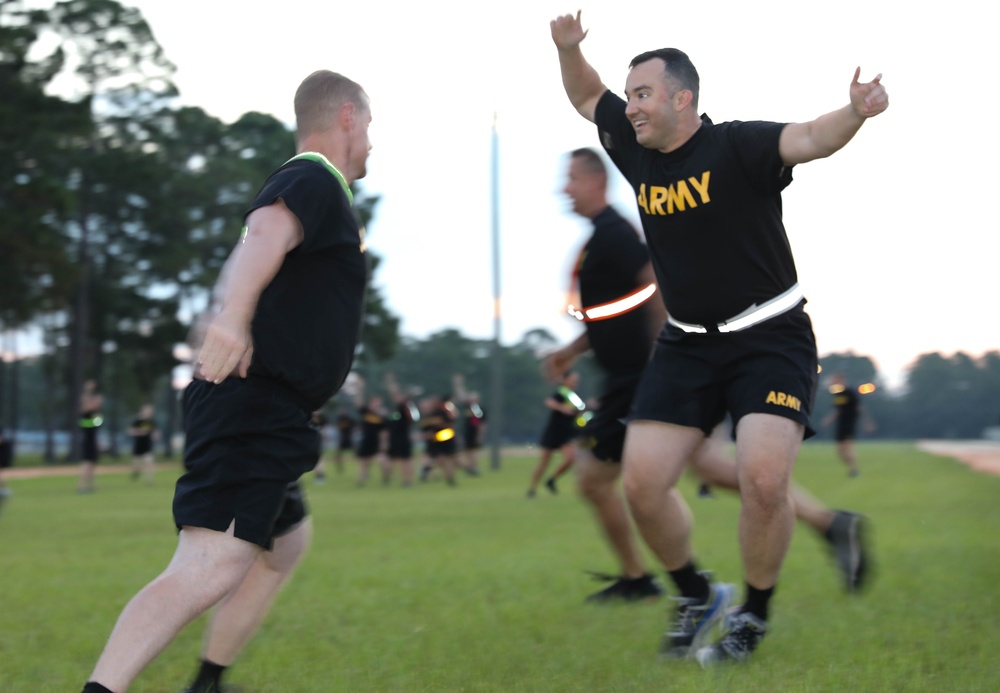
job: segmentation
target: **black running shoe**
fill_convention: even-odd
[[[845,511],[836,511],[834,519],[825,536],[830,545],[833,556],[842,575],[845,591],[849,593],[859,592],[864,587],[869,565],[867,546],[867,521],[861,514]]]
[[[745,662],[756,649],[766,633],[767,627],[766,623],[750,613],[742,612],[731,619],[731,628],[716,644],[699,649],[695,655],[700,665],[705,668],[724,662]]]
[[[546,488],[555,496],[558,492],[554,478],[549,478],[545,483]]]
[[[664,634],[661,646],[661,656],[670,659],[686,659],[695,654],[709,635],[715,625],[722,620],[735,594],[735,588],[732,584],[711,582],[709,597],[703,602],[690,598],[676,596],[677,606],[670,629]]]
[[[612,582],[611,585],[587,597],[585,601],[589,603],[629,602],[651,601],[657,599],[664,594],[664,589],[652,575],[646,574],[637,578],[618,577],[594,574],[596,578]]]

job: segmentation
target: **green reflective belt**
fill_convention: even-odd
[[[566,386],[560,386],[557,391],[573,406],[579,411],[583,411],[586,409],[586,405],[580,397],[576,393]]]
[[[290,159],[286,164],[292,161],[302,159],[314,161],[321,164],[337,179],[348,198],[350,204],[353,205],[353,194],[350,189],[349,185],[343,175],[324,155],[317,152],[303,152]]]
[[[97,417],[81,418],[78,425],[82,428],[96,428],[100,426],[103,422],[102,417],[98,416]]]

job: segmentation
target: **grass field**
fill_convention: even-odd
[[[1000,602],[996,590],[1000,569],[1000,478],[975,473],[958,463],[921,453],[908,444],[860,444],[861,477],[849,480],[831,445],[816,443],[803,448],[795,479],[831,506],[861,510],[872,519],[878,575],[863,596],[842,595],[835,569],[812,529],[798,527],[772,610],[771,631],[750,665],[702,672],[696,663],[661,661],[656,652],[671,602],[603,607],[582,604],[583,597],[602,585],[590,580],[585,570],[612,571],[615,567],[586,509],[565,478],[560,495],[523,498],[534,458],[504,457],[502,469],[462,480],[456,489],[434,481],[409,489],[353,486],[354,467],[318,487],[306,481],[316,529],[310,554],[227,679],[243,693],[388,692],[642,692],[647,691],[750,692],[992,692],[1000,690]],[[173,470],[148,487],[123,474],[98,477],[99,493],[78,497],[73,477],[16,480],[0,519],[0,687],[2,693],[79,692],[125,602],[165,566],[176,544],[170,514]],[[682,488],[696,516],[695,545],[700,563],[725,581],[741,582],[736,539],[737,499],[717,492],[715,499],[696,499],[691,479]],[[202,630],[200,621],[190,625],[129,690],[139,693],[179,693],[194,672]]]

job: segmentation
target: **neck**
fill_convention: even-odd
[[[348,170],[346,150],[331,138],[317,133],[297,142],[297,154],[308,152],[314,152],[323,155],[341,174],[349,185],[355,181],[355,174]]]
[[[701,126],[702,122],[700,118],[696,116],[695,118],[684,123],[672,141],[665,147],[658,150],[663,153],[668,153],[678,149],[691,139]]]

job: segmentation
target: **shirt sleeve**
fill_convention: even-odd
[[[608,89],[599,100],[595,109],[595,123],[598,129],[600,143],[611,159],[623,174],[630,180],[628,169],[630,162],[634,161],[641,147],[636,140],[635,131],[625,114],[626,102]]]
[[[257,196],[247,215],[256,209],[273,204],[280,198],[288,209],[298,218],[304,234],[303,243],[291,252],[310,252],[335,245],[358,242],[357,237],[351,238],[349,233],[357,225],[346,223],[327,223],[345,215],[354,215],[349,202],[338,181],[320,163],[306,160],[297,160],[291,162],[272,174]]]
[[[780,157],[779,146],[780,135],[786,124],[766,121],[731,121],[722,125],[726,140],[734,152],[747,178],[754,187],[763,194],[768,195],[779,193],[790,184],[792,177],[792,167],[786,167]]]

